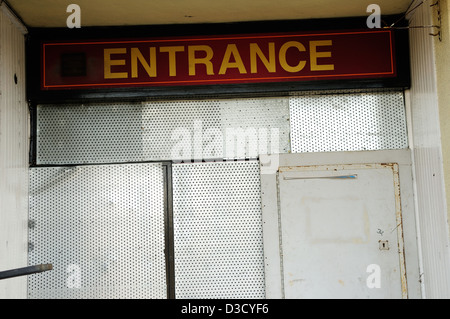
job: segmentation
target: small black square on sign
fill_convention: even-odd
[[[82,76],[86,76],[86,53],[63,53],[61,56],[61,76],[63,77]]]

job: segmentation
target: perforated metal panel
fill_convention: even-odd
[[[29,264],[53,263],[53,270],[33,276],[29,276],[28,285],[29,298],[166,298],[165,226],[164,183],[163,165],[159,164],[131,164],[127,165],[110,165],[34,168],[30,168]]]
[[[375,92],[371,93],[291,96],[290,101],[291,143],[291,151],[296,153],[305,152],[352,151],[398,149],[403,149],[408,147],[404,101],[402,92]]]
[[[215,128],[220,130],[221,126],[220,105],[219,101],[215,100],[203,100],[201,101],[180,101],[152,102],[144,103],[142,109],[142,125],[143,129],[142,136],[144,144],[144,154],[147,159],[190,159],[194,157],[194,154],[202,154],[203,145],[202,138],[203,130],[207,130]],[[213,139],[211,148],[220,150],[221,144],[221,139]]]
[[[289,153],[290,149],[289,134],[289,99],[285,97],[275,98],[269,98],[228,100],[223,100],[221,103],[222,130],[224,135],[224,158],[235,158],[239,159],[246,158],[255,158],[261,154]]]
[[[173,165],[173,193],[175,265],[175,292],[177,298],[264,298],[265,294],[260,193],[259,166],[257,161],[236,162],[184,164]]]
[[[37,115],[37,164],[115,163],[137,161],[179,160],[229,158],[254,158],[259,154],[285,153],[289,151],[289,98],[254,98],[246,99],[180,101],[134,103],[127,103],[79,105],[39,105]]]
[[[37,164],[71,164],[94,163],[112,163],[144,160],[142,136],[142,108],[140,104],[124,104],[71,105],[40,105],[37,109]]]

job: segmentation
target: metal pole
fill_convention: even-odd
[[[52,264],[39,264],[41,265],[37,265],[20,268],[3,271],[0,272],[0,280],[14,277],[26,275],[43,272],[45,271],[52,270],[53,268]]]

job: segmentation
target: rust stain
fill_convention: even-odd
[[[306,280],[301,278],[299,279],[294,279],[289,281],[289,286],[292,286],[297,283],[301,283],[305,281]]]
[[[399,169],[398,164],[394,163],[391,166],[393,172],[394,178],[395,203],[396,207],[397,233],[398,238],[397,243],[400,260],[401,286],[402,284],[402,297],[406,299],[408,296],[407,282],[406,277],[405,256],[404,247],[403,248],[404,243],[403,228],[402,218],[401,197],[399,175]]]

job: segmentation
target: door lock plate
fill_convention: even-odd
[[[379,240],[379,249],[382,250],[389,250],[389,244],[388,240]]]

